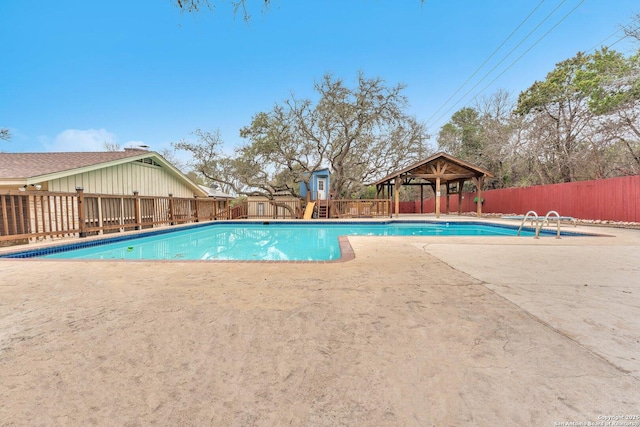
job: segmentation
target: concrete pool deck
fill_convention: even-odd
[[[0,259],[0,425],[357,425],[388,426],[532,425],[539,426],[607,421],[606,417],[640,414],[640,230],[563,226],[564,230],[603,233],[614,237],[456,237],[349,237],[356,259],[332,264],[70,261]],[[442,215],[441,220],[462,218]]]

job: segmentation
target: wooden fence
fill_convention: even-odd
[[[83,190],[73,193],[38,191],[10,191],[0,191],[0,245],[22,244],[40,240],[114,233],[177,224],[225,219],[302,219],[302,201],[298,199],[275,201],[246,201],[233,207],[228,204],[221,209],[215,199],[207,198],[152,197],[135,195],[85,194]],[[387,199],[366,200],[329,200],[330,218],[366,218],[391,216],[391,201]]]
[[[640,222],[640,176],[628,176],[615,178],[528,187],[487,190],[482,191],[483,204],[482,213],[523,214],[532,209],[542,216],[553,209],[561,215],[590,220],[603,220],[629,222]],[[461,207],[463,212],[476,212],[476,193],[464,193]],[[413,202],[401,202],[400,213],[420,213],[420,201]],[[422,206],[422,213],[432,213],[435,209],[435,199],[425,199]],[[457,212],[458,208],[457,196],[451,196],[449,202],[449,212]],[[442,212],[445,212],[446,196],[442,195],[441,200]]]
[[[0,244],[4,245],[28,242],[48,238],[75,237],[84,237],[88,235],[118,232],[191,222],[231,218],[231,211],[228,206],[223,209],[219,209],[217,200],[206,198],[149,197],[136,194],[132,196],[86,194],[81,190],[75,193],[68,193],[37,191],[8,191],[0,192]]]
[[[297,219],[302,218],[302,201],[299,199],[289,199],[285,200],[251,200],[245,201],[233,207],[230,216],[231,219]]]
[[[325,218],[362,218],[385,217],[391,216],[391,201],[387,199],[342,199],[338,200],[330,200],[318,202],[317,207],[329,207],[326,216],[318,213],[317,217]],[[231,209],[230,218],[235,219],[299,219],[303,217],[302,201],[297,199],[296,200],[276,201],[246,201],[238,205]]]
[[[343,199],[341,200],[330,200],[329,207],[329,216],[335,218],[361,218],[384,217],[391,217],[391,200],[387,199],[371,199],[355,200]]]

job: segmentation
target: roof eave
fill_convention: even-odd
[[[450,161],[468,169],[481,173],[486,177],[491,178],[495,176],[490,171],[473,165],[469,163],[451,156],[443,152],[439,152],[427,158],[415,163],[391,174],[371,184],[373,187],[399,177],[415,168],[427,163],[429,163],[440,157],[444,157]]]
[[[128,163],[150,157],[157,161],[168,171],[173,175],[183,181],[193,190],[194,195],[206,197],[207,193],[200,188],[199,186],[160,155],[156,152],[152,151],[141,151],[139,155],[125,157],[109,161],[67,170],[46,174],[21,178],[13,178],[12,181],[0,181],[4,185],[12,185],[16,183],[20,185],[26,185],[44,182],[84,173]]]
[[[37,181],[30,181],[29,179],[21,178],[4,178],[0,179],[0,185],[5,186],[14,186],[21,187],[25,185],[28,185],[32,183],[37,183]]]

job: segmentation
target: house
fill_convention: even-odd
[[[55,192],[75,192],[77,188],[82,188],[86,194],[130,195],[137,191],[140,196],[167,196],[171,194],[175,197],[207,197],[208,193],[191,180],[156,152],[139,149],[126,149],[122,151],[98,152],[9,153],[0,153],[0,190],[39,190]]]
[[[328,200],[330,195],[329,191],[330,185],[330,172],[328,168],[313,171],[309,183],[309,189],[307,189],[307,185],[302,181],[300,185],[300,196],[307,201],[313,201]]]
[[[207,197],[208,193],[191,180],[156,152],[139,149],[125,149],[124,151],[102,152],[12,153],[0,153],[0,243],[10,241],[22,243],[28,240],[79,235],[81,237],[94,233],[114,232],[201,220],[215,219],[221,210]]]

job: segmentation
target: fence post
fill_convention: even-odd
[[[124,201],[124,197],[120,197],[120,211],[119,216],[120,216],[119,220],[119,224],[123,227],[119,228],[119,232],[124,232],[125,230],[124,226],[125,222],[125,214]]]
[[[4,231],[4,236],[10,234],[9,228],[9,224],[7,211],[6,198],[7,196],[11,201],[14,196],[10,195],[6,196],[4,194],[0,196],[0,202],[2,210],[3,226],[2,230],[0,231]],[[18,219],[16,215],[15,216],[15,211],[12,211],[11,214],[14,219],[13,221],[14,225],[14,230]],[[3,233],[0,233],[1,236]],[[16,234],[18,233],[13,233]]]
[[[79,237],[86,237],[86,230],[85,232],[86,225],[85,220],[84,197],[84,191],[83,187],[77,187],[76,189],[78,198],[77,203],[78,214],[79,228]]]
[[[134,199],[134,206],[135,226],[135,230],[139,230],[142,228],[141,225],[141,209],[140,205],[139,192],[136,190],[133,191]]]
[[[195,217],[194,222],[199,222],[199,203],[198,196],[196,195],[194,195],[195,211]]]
[[[168,194],[169,198],[169,223],[170,225],[174,225],[174,211],[173,194],[171,193]]]
[[[96,199],[96,206],[91,208],[91,212],[95,223],[95,216],[97,213],[97,223],[99,228],[98,232],[99,236],[104,234],[104,219],[102,198],[99,194]],[[89,212],[89,209],[86,210]]]

